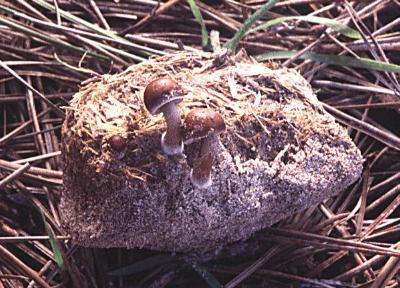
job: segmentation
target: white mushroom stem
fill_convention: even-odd
[[[181,133],[181,117],[180,112],[175,103],[168,103],[161,108],[165,118],[167,126],[167,131],[162,134],[161,141],[161,147],[163,152],[168,155],[183,154],[183,143]]]
[[[210,135],[202,140],[201,149],[199,158],[195,160],[190,176],[192,184],[199,189],[205,189],[212,185],[212,180],[211,175],[212,167],[214,159],[215,151],[214,147],[215,141],[219,141],[215,135]]]

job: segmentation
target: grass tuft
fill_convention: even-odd
[[[204,48],[208,46],[209,40],[208,32],[202,16],[201,12],[196,3],[195,0],[187,0],[187,1],[194,16],[196,20],[200,25],[201,26],[202,42],[202,47]]]
[[[236,34],[225,44],[225,48],[226,48],[232,51],[235,51],[241,40],[255,23],[265,15],[279,0],[270,0],[255,12],[244,22],[242,26]]]
[[[305,16],[289,16],[279,17],[268,21],[248,31],[246,34],[253,33],[257,31],[267,29],[276,25],[292,20],[299,20],[322,25],[326,26],[337,32],[342,34],[350,38],[357,39],[362,39],[361,34],[357,31],[332,19],[321,17],[307,15]]]

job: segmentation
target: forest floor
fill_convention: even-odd
[[[62,0],[5,0],[0,3],[0,287],[304,287],[400,287],[400,100],[399,67],[400,59],[400,2],[396,0],[368,0],[336,1],[312,0],[228,0],[214,1],[94,0],[84,1]],[[163,253],[141,249],[101,249],[85,248],[74,245],[62,227],[58,208],[62,187],[62,177],[60,145],[64,108],[85,80],[104,74],[116,74],[149,57],[179,50],[210,51],[219,44],[233,50],[243,48],[260,61],[275,61],[278,65],[296,69],[310,82],[319,99],[347,130],[365,158],[363,174],[357,182],[339,195],[276,224],[273,236],[268,228],[256,234],[235,255],[225,250],[214,260],[202,263],[187,262],[187,255]]]

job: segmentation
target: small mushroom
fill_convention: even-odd
[[[167,131],[162,134],[161,139],[161,148],[164,153],[168,155],[183,154],[183,144],[181,132],[181,115],[179,110],[176,105],[181,102],[183,98],[183,93],[181,88],[175,81],[168,77],[164,77],[155,80],[149,83],[145,89],[144,94],[144,103],[148,111],[153,115],[163,113],[167,124]]]
[[[196,108],[187,114],[185,121],[185,144],[195,143],[193,142],[201,141],[200,155],[194,162],[193,167],[190,173],[190,178],[192,183],[196,188],[201,189],[207,188],[212,185],[211,172],[216,151],[216,147],[219,140],[218,137],[226,128],[224,120],[219,113],[209,109],[201,108]]]
[[[117,159],[122,159],[125,155],[127,148],[126,138],[123,137],[119,135],[113,135],[108,139],[108,143],[111,149],[111,150]]]

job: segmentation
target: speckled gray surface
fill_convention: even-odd
[[[245,56],[227,59],[221,66],[215,67],[212,54],[195,55],[187,53],[179,55],[170,55],[131,67],[120,75],[107,76],[82,88],[74,97],[63,128],[64,186],[60,209],[64,225],[76,244],[94,247],[144,247],[157,250],[186,252],[211,250],[229,243],[249,238],[254,232],[340,192],[358,179],[362,169],[362,157],[344,129],[334,122],[334,118],[324,112],[307,82],[295,71],[265,66]],[[223,114],[228,127],[217,145],[218,154],[212,173],[213,184],[210,188],[201,190],[193,189],[189,179],[190,168],[199,146],[197,142],[186,147],[184,156],[167,157],[160,152],[159,137],[165,129],[162,117],[153,118],[144,110],[141,98],[144,87],[149,80],[168,74],[180,82],[189,96],[180,106],[185,116],[192,107],[207,105]],[[128,137],[128,152],[120,160],[112,154],[106,144],[107,137],[116,133]]]

